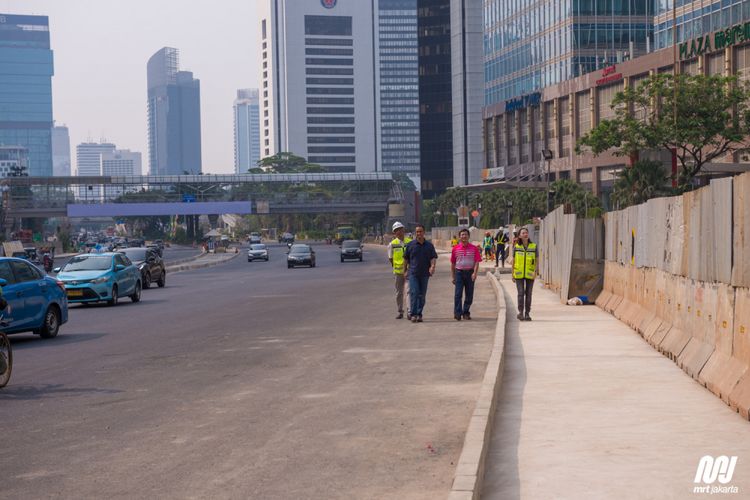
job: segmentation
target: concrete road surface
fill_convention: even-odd
[[[384,250],[368,248],[364,262],[339,263],[338,247],[321,245],[316,268],[286,269],[285,247],[271,247],[271,262],[248,262],[241,257],[214,268],[174,274],[166,288],[145,290],[139,305],[124,299],[119,306],[71,307],[69,324],[64,325],[58,338],[47,341],[31,335],[13,336],[15,364],[11,385],[0,391],[0,498],[290,498],[441,498],[447,495],[489,351],[495,324],[494,298],[486,282],[479,284],[473,322],[462,322],[460,331],[452,320],[449,277],[443,261],[440,276],[432,281],[424,323],[415,325],[395,320],[391,278]]]

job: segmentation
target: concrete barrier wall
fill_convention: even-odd
[[[750,418],[750,216],[746,215],[750,200],[750,173],[714,181],[709,186],[677,197],[656,199],[622,211],[605,214],[605,264],[603,290],[597,300],[597,305],[631,326],[648,342],[746,418]]]

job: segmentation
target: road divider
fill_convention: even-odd
[[[494,342],[479,393],[476,405],[467,430],[462,450],[457,465],[449,500],[461,500],[478,499],[481,495],[484,478],[485,465],[499,391],[502,381],[504,363],[506,312],[505,290],[495,276],[489,271],[486,275],[496,295],[498,311]]]
[[[189,261],[181,263],[169,263],[166,268],[167,273],[173,273],[198,269],[215,266],[236,258],[241,255],[241,251],[236,253],[205,253]]]

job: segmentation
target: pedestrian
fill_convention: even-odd
[[[410,302],[410,318],[412,322],[422,322],[427,290],[429,279],[435,272],[436,261],[438,257],[435,249],[432,243],[425,239],[425,229],[423,225],[417,224],[415,230],[416,238],[407,244],[404,255],[405,264],[408,275]]]
[[[474,288],[475,281],[477,277],[479,265],[482,259],[479,248],[469,242],[469,233],[468,229],[462,229],[459,233],[460,243],[453,247],[451,255],[451,263],[452,281],[455,286],[454,293],[454,319],[458,321],[462,319],[471,320],[470,309],[473,300]],[[464,300],[462,305],[462,295]]]
[[[452,248],[456,246],[458,244],[458,240],[456,236],[454,234],[451,239],[451,246]]]
[[[406,245],[412,240],[404,237],[405,229],[403,224],[397,221],[393,224],[392,229],[395,237],[389,244],[387,248],[389,263],[390,261],[392,267],[395,281],[396,301],[398,313],[395,319],[402,319],[404,316],[404,293],[406,280],[405,275],[405,266],[404,253]]]
[[[498,229],[498,230],[495,236],[496,245],[495,266],[496,269],[501,262],[503,269],[505,266],[505,262],[507,258],[508,249],[507,246],[509,242],[509,233],[502,227]]]
[[[530,312],[531,307],[533,286],[536,274],[537,248],[536,244],[529,239],[529,233],[526,227],[519,229],[517,243],[514,245],[512,258],[513,280],[516,283],[518,295],[518,311],[517,319],[527,321],[531,321]]]
[[[482,244],[484,250],[484,254],[485,260],[489,261],[492,260],[493,240],[489,231],[486,231]]]

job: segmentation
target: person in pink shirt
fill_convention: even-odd
[[[454,299],[454,319],[458,321],[462,319],[471,320],[470,308],[473,301],[474,285],[477,276],[479,265],[482,259],[481,253],[479,248],[469,242],[469,233],[468,229],[462,229],[459,233],[459,243],[451,249],[451,263],[452,281],[455,286]]]

